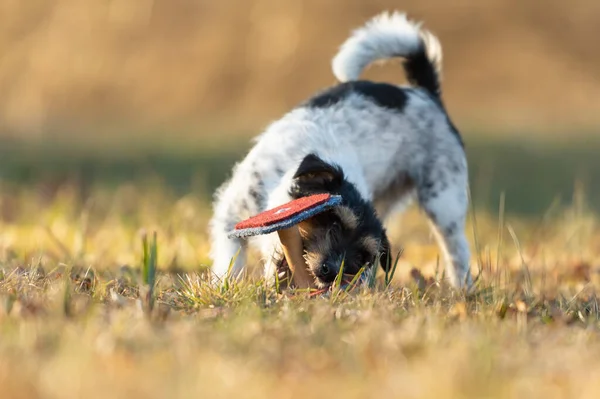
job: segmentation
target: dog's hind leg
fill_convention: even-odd
[[[470,270],[470,251],[465,232],[465,224],[468,207],[468,179],[466,171],[466,162],[463,158],[455,167],[449,169],[446,162],[434,164],[426,173],[417,188],[417,193],[420,205],[427,215],[431,223],[435,235],[443,254],[446,266],[446,275],[451,285],[457,288],[471,287],[472,281]]]

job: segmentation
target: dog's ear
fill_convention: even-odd
[[[293,177],[294,181],[292,189],[292,195],[298,197],[321,192],[334,192],[338,191],[342,184],[344,176],[340,168],[324,161],[319,157],[313,154],[308,154],[301,162],[296,172]]]

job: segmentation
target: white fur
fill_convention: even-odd
[[[395,57],[408,57],[426,45],[428,57],[435,66],[438,74],[441,70],[442,52],[440,44],[436,37],[427,31],[422,29],[419,24],[408,20],[404,13],[396,12],[392,13],[383,13],[373,18],[362,27],[354,31],[352,35],[344,42],[339,51],[332,61],[333,73],[341,83],[358,79],[362,71],[371,63],[378,60],[385,60]]]

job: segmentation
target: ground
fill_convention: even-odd
[[[381,273],[371,287],[335,291],[327,297],[310,297],[302,292],[276,293],[251,274],[247,281],[219,288],[208,285],[206,274],[208,244],[205,233],[210,206],[193,195],[176,196],[159,184],[146,189],[124,185],[115,190],[92,189],[83,203],[74,187],[64,186],[50,198],[38,187],[25,187],[2,195],[3,220],[0,226],[0,381],[3,398],[30,398],[299,397],[397,397],[414,398],[597,397],[600,392],[600,323],[596,290],[600,281],[597,252],[600,245],[600,230],[596,218],[582,202],[549,211],[540,218],[515,218],[502,212],[472,211],[467,225],[473,252],[473,273],[478,276],[477,289],[470,295],[453,292],[439,282],[443,277],[437,260],[438,250],[419,211],[411,208],[403,217],[390,221],[390,234],[396,249],[405,248],[391,282]],[[142,275],[144,260],[142,238],[156,231],[158,272],[153,296],[149,294]],[[151,250],[144,264],[151,264]]]

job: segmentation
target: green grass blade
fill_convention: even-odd
[[[397,266],[402,255],[404,249],[400,249],[397,254],[394,264],[390,271],[386,271],[386,274],[385,287],[388,288],[392,281],[395,275],[397,268]],[[391,260],[391,254],[390,256],[390,262]]]

